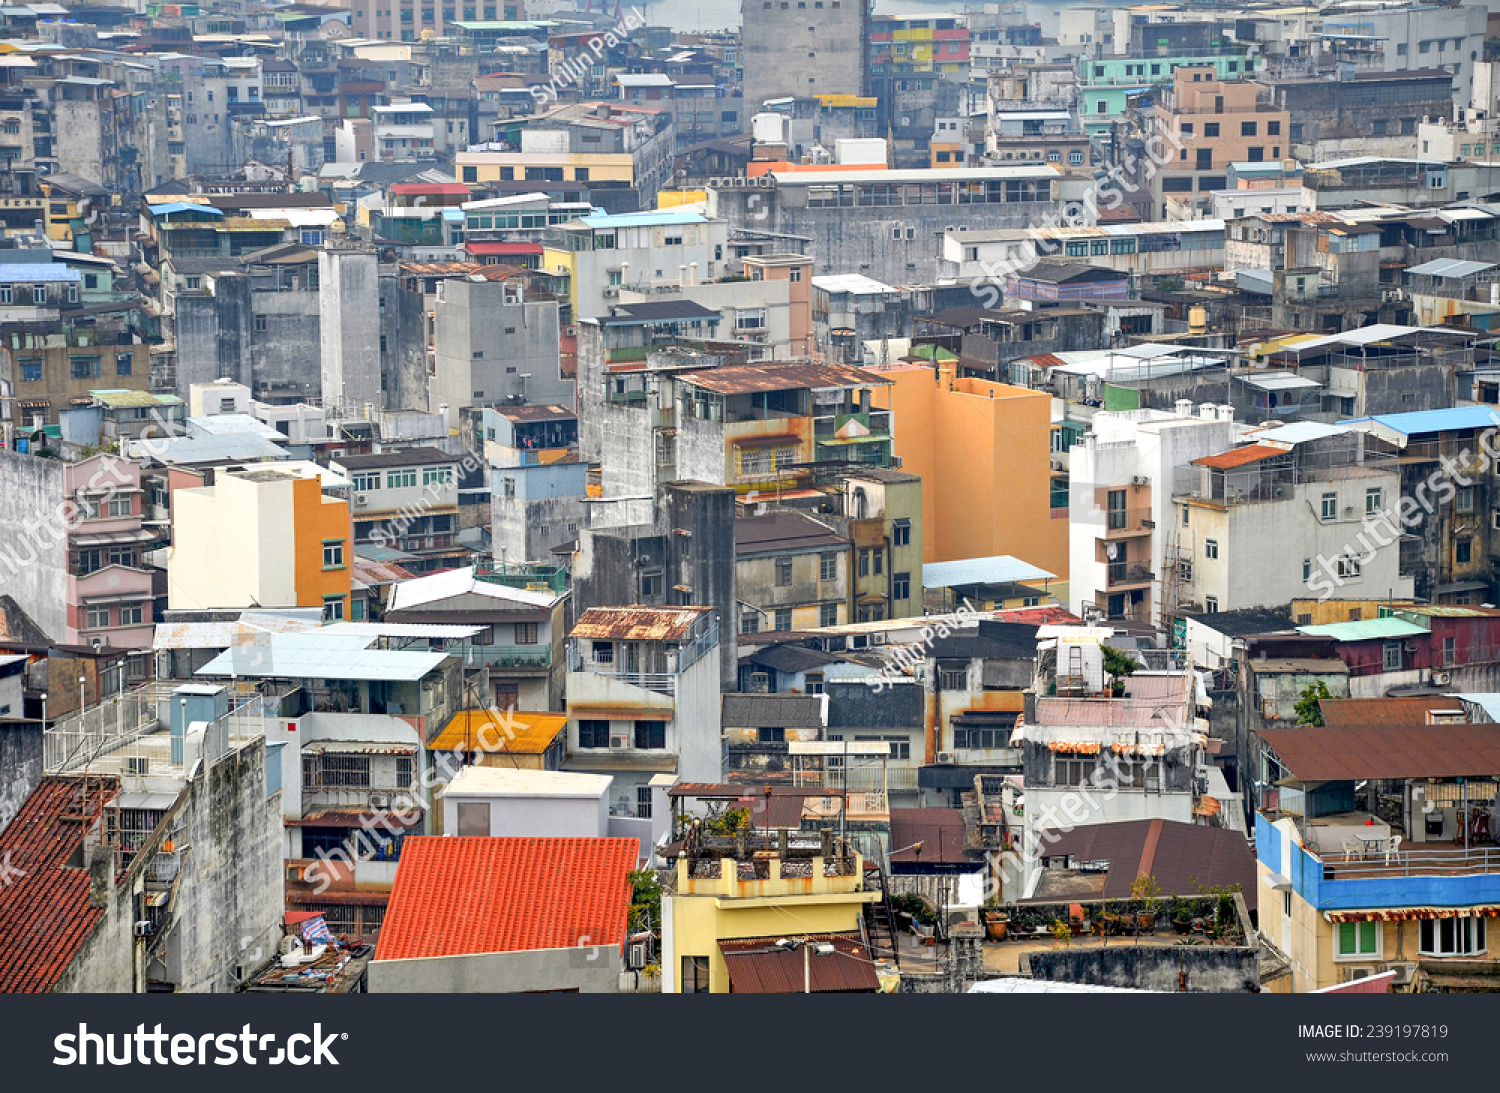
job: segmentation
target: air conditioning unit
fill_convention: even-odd
[[[630,970],[639,970],[647,965],[649,949],[645,942],[636,942],[629,946],[627,965]]]
[[[369,502],[368,494],[360,493],[353,494],[353,503],[356,508],[366,507]]]
[[[139,920],[134,925],[134,934],[138,937],[144,937],[149,935],[152,931],[153,923],[149,920]]]
[[[956,760],[954,753],[950,752],[939,752],[937,755],[937,762],[940,764],[953,764]]]
[[[1137,475],[1132,477],[1132,485],[1139,487],[1145,486],[1149,486],[1150,480],[1148,476]]]
[[[1431,674],[1431,682],[1436,685],[1442,686],[1450,684],[1452,674],[1447,671],[1433,671]]]
[[[622,734],[618,736],[611,736],[610,741],[610,749],[626,749],[629,745],[628,738]]]
[[[373,809],[388,809],[390,806],[390,798],[389,794],[383,793],[372,793],[369,798],[369,806]]]
[[[568,326],[565,331],[565,336],[574,337],[577,335],[577,326]]]
[[[1391,986],[1403,986],[1410,985],[1414,978],[1416,970],[1416,963],[1394,963],[1382,966],[1382,970],[1391,971],[1396,973],[1391,982]]]
[[[287,868],[287,880],[295,882],[302,882],[305,878],[306,867],[299,864],[297,865],[289,865]]]
[[[1051,470],[1056,471],[1062,471],[1064,468],[1062,459],[1051,459]]]
[[[1347,966],[1341,969],[1341,982],[1351,982],[1377,974],[1373,965]]]
[[[612,287],[605,287],[602,292],[602,296],[607,299],[618,297],[619,293],[618,288]]]

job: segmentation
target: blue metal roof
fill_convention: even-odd
[[[706,219],[701,212],[691,208],[679,207],[670,209],[645,211],[636,213],[592,215],[582,218],[582,222],[592,228],[621,228],[647,226],[667,226],[705,223]]]
[[[1372,416],[1341,422],[1347,426],[1367,422],[1375,423],[1403,436],[1448,430],[1479,429],[1500,426],[1500,412],[1493,407],[1476,405]]]
[[[38,263],[0,263],[0,282],[13,283],[34,283],[77,282],[82,280],[80,272],[59,263],[54,264]]]
[[[202,212],[221,217],[224,215],[223,211],[209,205],[184,202],[172,202],[164,205],[148,205],[148,211],[153,215],[164,215],[177,212],[190,211]]]

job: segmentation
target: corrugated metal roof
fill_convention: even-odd
[[[878,992],[880,986],[869,951],[857,938],[844,934],[803,935],[792,931],[803,944],[830,944],[836,951],[829,955],[804,954],[799,947],[777,948],[778,938],[721,939],[718,944],[728,970],[731,993],[772,994],[798,994],[807,989],[814,993],[845,992]]]
[[[1444,278],[1461,278],[1495,268],[1497,264],[1453,259],[1438,259],[1407,268],[1406,272],[1416,274]]]
[[[94,776],[85,800],[81,780],[44,777],[0,835],[0,860],[7,868],[3,897],[0,901],[0,993],[38,993],[51,991],[106,911],[91,904],[91,877],[89,869],[68,867],[68,862],[81,847],[84,834],[100,815],[106,801],[117,794],[120,781],[112,776]],[[68,815],[86,816],[90,823],[66,821]]]
[[[727,395],[790,390],[803,388],[824,389],[890,385],[892,381],[873,372],[851,366],[802,362],[787,362],[756,365],[736,365],[682,373],[679,378],[697,387]]]
[[[1221,453],[1193,460],[1192,464],[1218,469],[1227,469],[1241,466],[1273,457],[1288,455],[1288,449],[1262,444],[1250,444]]]
[[[688,635],[702,614],[711,609],[706,607],[678,607],[664,608],[642,607],[599,607],[586,610],[572,630],[570,637],[592,639],[648,640],[667,641],[681,640]]]
[[[1464,713],[1464,708],[1459,698],[1472,698],[1477,696],[1418,696],[1414,697],[1399,697],[1332,699],[1319,700],[1319,708],[1326,727],[1362,726],[1369,727],[1409,727],[1424,724],[1430,711]]]
[[[890,812],[891,844],[900,851],[891,855],[890,862],[910,864],[972,864],[972,859],[965,853],[966,833],[963,815],[959,810],[947,808],[892,808]],[[921,842],[920,850],[911,848]]]
[[[376,961],[576,947],[582,943],[607,950],[618,948],[624,941],[631,890],[628,874],[636,866],[638,842],[628,838],[526,838],[414,837],[405,841],[375,956]]]
[[[1331,637],[1338,641],[1355,641],[1405,637],[1428,634],[1428,629],[1394,616],[1337,623],[1303,626],[1297,628],[1299,632],[1312,636],[1322,636]]]
[[[1345,781],[1379,779],[1464,777],[1500,774],[1500,725],[1425,725],[1409,728],[1345,726],[1292,729],[1261,729],[1258,733],[1296,780],[1303,782]]]
[[[1082,826],[1070,830],[1042,833],[1040,856],[1046,858],[1071,857],[1077,862],[1109,861],[1102,897],[1116,899],[1130,898],[1131,886],[1139,875],[1153,876],[1163,895],[1197,896],[1207,887],[1239,884],[1250,910],[1256,907],[1256,859],[1243,833],[1227,829],[1159,819],[1143,819]]]
[[[564,713],[544,713],[513,711],[497,720],[489,710],[465,710],[457,712],[427,745],[430,751],[450,751],[505,752],[519,754],[541,754],[550,746],[567,724],[568,715]]]
[[[312,633],[271,634],[267,643],[229,649],[195,673],[204,676],[258,678],[417,681],[437,667],[449,654],[441,652],[371,649],[375,635]]]
[[[474,567],[469,566],[416,577],[399,583],[394,587],[387,614],[416,609],[433,602],[465,596],[472,596],[495,601],[494,610],[529,608],[543,609],[552,607],[560,597],[558,593],[515,588],[499,582],[476,578]],[[485,610],[476,604],[472,610]]]
[[[60,263],[0,263],[0,283],[57,283],[81,281],[81,272]]]
[[[185,622],[159,623],[155,626],[153,649],[224,649],[265,639],[270,633],[318,631],[322,628],[321,608],[303,609],[305,617],[298,617],[294,612],[246,611],[237,620],[218,622]]]
[[[1399,436],[1407,436],[1449,430],[1482,429],[1500,425],[1500,414],[1493,406],[1469,405],[1430,410],[1378,415],[1346,421],[1347,425],[1356,426],[1367,424],[1377,425]]]
[[[924,564],[922,568],[923,586],[927,588],[961,587],[970,585],[1001,584],[1055,579],[1056,575],[1014,556],[1002,555],[989,557],[965,559]]]

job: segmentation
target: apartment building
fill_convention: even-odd
[[[1053,510],[1050,472],[1051,397],[1043,392],[956,375],[951,366],[899,366],[877,370],[874,374],[888,383],[874,391],[874,405],[891,410],[895,439],[894,454],[901,459],[901,469],[923,480],[923,546],[925,562],[1013,555],[1061,576],[1068,572],[1068,510]]]
[[[1496,973],[1486,931],[1498,890],[1493,855],[1467,832],[1477,805],[1468,784],[1486,784],[1500,758],[1491,726],[1413,722],[1382,727],[1262,728],[1262,765],[1253,777],[1269,785],[1283,785],[1255,814],[1261,937],[1291,964],[1290,991],[1303,992],[1330,987],[1391,970],[1390,988],[1399,992],[1463,990],[1478,977],[1488,980]],[[1398,787],[1399,809],[1375,813],[1370,789],[1378,782]]]
[[[593,607],[581,613],[568,638],[568,740],[564,769],[612,776],[609,800],[612,816],[652,819],[654,775],[671,774],[686,782],[716,782],[721,776],[719,632],[717,613],[706,607]]]
[[[1376,535],[1366,530],[1368,520],[1393,508],[1401,495],[1402,477],[1394,457],[1367,444],[1359,430],[1303,422],[1262,434],[1263,439],[1196,459],[1177,472],[1173,501],[1176,550],[1164,557],[1163,566],[1175,566],[1178,607],[1183,613],[1278,605],[1309,594],[1357,595],[1366,588],[1399,600],[1412,597],[1413,578],[1401,563],[1400,534]]]
[[[174,610],[258,607],[321,607],[328,621],[350,618],[351,569],[354,549],[349,499],[324,494],[320,467],[300,462],[284,466],[265,464],[218,472],[210,485],[174,489],[171,496],[172,543],[167,552],[168,604]]]
[[[1240,431],[1227,407],[1206,404],[1203,413],[1185,399],[1171,412],[1147,409],[1096,413],[1088,432],[1069,451],[1069,609],[1081,617],[1089,606],[1101,610],[1107,619],[1162,626],[1163,612],[1161,597],[1164,558],[1177,547],[1173,485],[1176,468],[1233,446]]]
[[[1290,157],[1290,112],[1260,99],[1269,89],[1250,80],[1223,80],[1213,66],[1180,66],[1173,71],[1171,85],[1163,90],[1160,102],[1151,109],[1150,134],[1169,151],[1180,143],[1176,159],[1166,162],[1150,180],[1150,191],[1158,219],[1168,219],[1170,204],[1206,213],[1212,209],[1211,191],[1225,189],[1227,171],[1231,163],[1276,161]]]
[[[768,630],[800,630],[837,625],[850,620],[850,544],[827,525],[800,513],[780,511],[761,515],[741,517],[735,521],[737,585],[740,599],[739,627],[742,635]],[[870,547],[860,557],[866,572],[872,567]],[[884,570],[886,559],[883,546],[874,564]]]
[[[784,8],[781,0],[742,0],[742,24],[743,96],[748,113],[755,114],[768,99],[829,94],[863,95],[867,92],[869,79],[867,47],[871,33],[872,5],[865,0],[828,0],[821,10],[807,0],[789,0]]]
[[[551,235],[541,257],[544,269],[566,276],[574,320],[604,316],[623,291],[632,291],[643,299],[672,288],[714,281],[728,271],[725,252],[728,239],[728,222],[704,214],[697,205],[625,214],[591,214],[561,225]]]
[[[843,474],[843,514],[848,523],[852,564],[851,621],[863,622],[923,615],[923,561],[922,482],[920,476],[898,469],[869,467]]]
[[[348,504],[353,518],[353,547],[365,544],[391,547],[417,556],[402,563],[414,574],[447,567],[467,557],[468,551],[454,542],[458,526],[458,457],[432,447],[418,447],[372,454],[343,456],[331,461],[330,468],[348,478],[352,487]]]
[[[1084,131],[1090,136],[1108,136],[1115,123],[1123,120],[1130,96],[1171,85],[1179,68],[1212,69],[1215,77],[1221,80],[1237,80],[1250,77],[1257,72],[1258,59],[1235,50],[1215,55],[1197,55],[1120,57],[1116,56],[1081,57],[1077,62],[1077,96],[1078,112]]]

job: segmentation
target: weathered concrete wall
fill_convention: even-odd
[[[533,991],[576,991],[580,993],[618,993],[620,960],[618,950],[607,946],[589,946],[585,940],[579,947],[406,960],[384,960],[371,962],[368,973],[369,993],[513,993]]]
[[[375,252],[325,249],[319,253],[321,362],[324,406],[339,405],[351,417],[360,413],[364,405],[382,408],[381,365],[379,349],[380,319],[378,301],[378,262]]]
[[[8,449],[0,449],[0,528],[6,529],[0,535],[0,595],[9,595],[53,641],[66,641],[66,609],[67,561],[64,528],[56,513],[64,500],[64,465],[59,461],[18,454]]]
[[[104,915],[79,948],[72,961],[53,987],[53,993],[131,993],[136,989],[135,944],[133,933],[135,917],[133,903],[128,890],[115,884],[113,874],[114,853],[105,848],[90,866],[95,904],[104,907]]]
[[[1070,949],[1035,952],[1029,955],[1031,976],[1042,980],[1169,992],[1220,993],[1259,992],[1258,950],[1254,947],[1206,946],[1123,946],[1088,949]]]
[[[41,727],[37,725],[8,725],[0,728],[0,832],[10,822],[43,776],[43,740]]]
[[[248,294],[246,318],[250,324],[250,379],[256,397],[261,397],[266,386],[284,391],[290,388],[300,389],[303,398],[318,398],[321,394],[321,338],[320,297],[317,290],[302,288],[294,291],[258,291]],[[265,331],[255,329],[257,319],[264,319]]]
[[[734,537],[735,495],[732,489],[697,483],[670,483],[663,492],[664,528],[670,551],[667,585],[682,584],[692,589],[691,603],[715,608],[718,614],[721,652],[721,684],[724,689],[734,689],[738,671],[737,651],[738,611]],[[685,536],[671,533],[679,530],[689,533]]]
[[[428,378],[426,362],[426,314],[422,293],[408,291],[400,286],[398,266],[382,266],[379,281],[379,294],[386,304],[381,319],[381,333],[385,338],[386,349],[382,356],[382,380],[388,408],[412,409],[426,407],[428,403]]]
[[[267,749],[263,737],[219,760],[193,782],[191,795],[180,817],[182,828],[173,840],[186,847],[174,910],[177,921],[168,944],[177,965],[174,979],[180,992],[224,992],[238,987],[233,971],[238,965],[246,977],[272,956],[280,936],[284,901],[281,792],[267,793]]]

